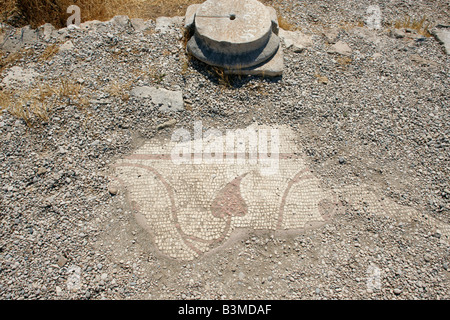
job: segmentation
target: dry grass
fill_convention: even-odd
[[[67,98],[74,98],[78,97],[81,90],[81,84],[77,84],[73,82],[66,79],[62,79],[59,84],[53,92],[57,94],[57,95],[60,99]]]
[[[29,91],[23,90],[25,91],[13,92],[6,92],[12,98],[9,102],[5,107],[12,115],[20,119],[24,120],[28,127],[32,127],[34,123],[38,122],[38,120],[46,122],[49,118],[49,113],[51,108],[45,102],[41,102],[39,98],[36,94],[35,90]]]
[[[49,113],[51,112],[52,106],[53,105],[50,105],[45,102],[41,102],[34,100],[36,101],[32,101],[30,108],[31,113],[39,120],[44,122],[48,122],[49,120]]]
[[[353,61],[351,57],[341,56],[337,58],[336,61],[337,62],[339,66],[338,69],[345,70],[347,70],[348,67],[352,62]]]
[[[0,109],[2,112],[10,106],[12,105],[13,97],[10,91],[4,90],[0,90]]]
[[[136,81],[140,79],[143,80],[148,81],[155,84],[161,84],[166,76],[166,74],[159,71],[157,66],[152,65],[150,66],[149,66],[147,70],[138,68],[133,70],[132,72],[136,79]]]
[[[13,62],[17,61],[20,57],[18,52],[11,54],[7,55],[6,53],[0,52],[0,73],[5,69]]]
[[[198,0],[93,0],[0,0],[0,11],[2,14],[1,18],[4,20],[15,13],[21,15],[19,20],[22,25],[29,24],[36,27],[48,22],[57,27],[65,27],[67,19],[70,15],[66,11],[69,6],[74,4],[80,7],[81,11],[81,18],[82,22],[92,20],[99,20],[103,21],[108,20],[117,15],[127,15],[131,18],[135,18],[154,19],[160,16],[165,16],[184,15],[187,6],[194,3],[201,3],[204,1]]]
[[[328,77],[320,75],[321,74],[315,74],[315,76],[317,79],[318,83],[327,84],[328,84],[329,79],[328,78]]]
[[[117,15],[127,15],[131,18],[156,19],[161,16],[180,16],[184,15],[188,6],[197,3],[202,3],[206,0],[0,0],[0,20],[6,21],[8,17],[16,15],[16,24],[23,25],[30,24],[33,28],[48,22],[59,28],[65,26],[67,20],[70,15],[66,11],[69,6],[74,4],[80,7],[81,11],[81,18],[82,22],[93,20],[98,20],[103,21],[108,20]],[[280,26],[287,30],[295,29],[294,25],[280,15],[278,0],[261,0],[267,5],[273,6],[278,12]]]
[[[32,54],[32,50],[30,49],[28,50],[22,50],[8,54],[3,52],[0,49],[0,74],[5,69],[12,66],[19,60],[28,56]]]
[[[232,86],[231,82],[231,78],[230,75],[226,74],[224,69],[219,67],[212,66],[208,72],[216,78],[219,84],[220,85],[224,87],[229,88]]]
[[[419,19],[412,18],[409,16],[405,16],[404,18],[396,21],[392,24],[393,27],[397,29],[404,28],[415,30],[417,33],[427,37],[431,37],[431,35],[429,31],[430,26],[430,22],[428,22],[428,18],[425,16]]]
[[[124,101],[128,101],[129,97],[129,92],[134,82],[135,81],[130,81],[126,83],[121,83],[117,81],[113,81],[105,90],[109,94],[114,97],[118,97]]]
[[[183,47],[186,48],[188,43],[188,42],[194,34],[194,33],[192,29],[193,28],[189,29],[185,28],[184,31],[182,39]]]
[[[292,31],[294,31],[298,28],[293,24],[291,23],[282,16],[280,15],[278,15],[278,21],[279,27],[285,30]]]
[[[52,96],[55,92],[55,91],[50,85],[46,84],[44,85],[38,85],[37,89],[35,89],[34,94],[35,99],[40,102],[43,102]]]
[[[184,56],[183,62],[181,68],[181,73],[182,75],[186,75],[189,71],[189,67],[191,64],[192,58],[192,54],[188,53],[187,52]]]
[[[363,21],[350,22],[348,21],[341,21],[339,24],[339,29],[346,31],[348,31],[356,27],[364,27],[364,25],[365,25]]]
[[[337,61],[340,65],[345,66],[349,65],[352,61],[352,58],[350,57],[345,56],[341,56],[337,58]]]
[[[38,85],[37,88],[29,90],[24,89],[20,90],[4,90],[0,91],[0,104],[2,111],[7,111],[14,116],[25,121],[29,127],[33,127],[43,122],[48,122],[51,114],[54,108],[63,104],[67,104],[67,99],[71,102],[76,103],[82,107],[85,102],[80,97],[81,85],[73,83],[67,80],[61,80],[59,84],[54,87],[48,84],[44,85]]]
[[[59,52],[59,48],[57,44],[52,44],[48,46],[47,46],[39,58],[42,61],[46,61],[50,60]]]

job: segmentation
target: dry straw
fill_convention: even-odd
[[[51,23],[56,27],[64,27],[70,14],[66,12],[68,7],[74,4],[80,7],[81,11],[81,18],[82,22],[92,20],[106,21],[117,15],[126,15],[132,18],[155,19],[161,16],[183,16],[188,6],[197,3],[203,3],[205,0],[80,0],[76,1],[72,0],[0,0],[0,20],[5,20],[8,16],[15,12],[21,17],[20,22],[23,25],[29,24],[33,27],[39,26],[45,23]],[[283,18],[279,13],[280,21],[280,25],[285,28],[290,29],[294,27],[290,22]],[[272,6],[279,11],[279,1],[275,0],[261,0],[264,4]]]

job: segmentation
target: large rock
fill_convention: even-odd
[[[296,52],[300,52],[304,50],[305,48],[310,47],[313,45],[312,36],[310,36],[306,35],[299,31],[287,31],[283,29],[279,29],[279,35],[285,44],[286,48],[292,48]]]
[[[177,16],[173,17],[159,17],[156,19],[156,23],[155,30],[158,31],[163,34],[167,33],[171,33],[175,31],[176,29],[177,28],[183,26],[182,22],[184,18],[180,16]]]
[[[131,19],[131,25],[136,32],[140,32],[148,29],[149,28],[149,24],[144,19],[138,18],[135,18]]]
[[[55,27],[51,24],[49,23],[47,23],[38,28],[38,31],[41,37],[44,41],[49,41],[54,35],[55,31]]]
[[[138,98],[142,98],[146,99],[150,98],[155,105],[159,106],[159,111],[167,112],[172,111],[180,111],[184,110],[184,106],[183,95],[181,91],[172,91],[161,88],[159,89],[154,87],[144,86],[142,87],[136,87],[131,91],[131,95]]]
[[[126,28],[131,26],[131,22],[128,16],[124,15],[114,16],[110,21],[110,23],[118,27]]]
[[[342,41],[338,41],[338,42],[330,47],[327,52],[331,54],[338,54],[346,56],[350,56],[352,54],[352,50],[348,45],[348,44]]]
[[[31,44],[37,41],[38,39],[38,34],[36,30],[31,28],[30,26],[26,26],[21,29],[21,42],[25,44]]]
[[[444,47],[446,54],[450,54],[450,26],[447,26],[439,25],[431,31],[434,36]]]
[[[13,66],[7,73],[1,83],[4,86],[8,88],[12,88],[18,85],[21,86],[30,86],[34,83],[35,79],[38,75],[36,71],[32,69],[24,69],[18,66]]]
[[[27,46],[33,45],[39,41],[39,34],[37,30],[33,29],[29,26],[24,27],[16,30],[10,36],[6,37],[4,41],[0,43],[0,49],[7,52],[15,52],[20,50]]]

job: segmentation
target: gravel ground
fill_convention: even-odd
[[[157,126],[175,118],[180,126],[192,129],[194,120],[202,120],[204,127],[243,128],[256,121],[263,124],[288,124],[297,132],[311,169],[327,188],[367,184],[379,194],[446,223],[450,223],[450,168],[449,57],[434,37],[422,37],[412,31],[399,38],[386,25],[380,30],[372,30],[360,25],[370,1],[299,2],[287,1],[279,6],[283,16],[314,38],[314,46],[300,53],[285,48],[285,73],[279,78],[240,77],[220,78],[210,67],[186,57],[180,28],[172,27],[161,33],[153,20],[139,24],[146,29],[138,32],[120,19],[90,26],[88,30],[63,30],[51,33],[46,41],[33,42],[25,47],[21,57],[1,68],[0,79],[4,80],[13,66],[35,70],[34,81],[4,85],[15,93],[15,101],[33,89],[44,92],[45,83],[58,92],[50,97],[53,107],[48,120],[32,116],[29,123],[5,110],[0,117],[0,299],[449,299],[449,243],[439,232],[419,221],[402,222],[390,217],[375,216],[366,210],[359,210],[344,202],[341,210],[327,226],[294,236],[277,237],[267,232],[252,233],[218,251],[190,263],[166,259],[155,253],[144,230],[140,228],[123,202],[123,195],[108,191],[109,166],[117,159],[130,153],[146,139],[170,137],[171,129],[159,130]],[[385,23],[408,16],[432,18],[432,25],[449,23],[449,7],[446,1],[378,1]],[[172,113],[162,112],[128,94],[133,87],[146,85],[182,91],[186,105],[186,111]],[[337,38],[353,48],[349,58],[327,53],[329,43],[323,32],[338,30]],[[380,285],[367,286],[369,272],[379,274]],[[82,286],[70,291],[67,286],[76,282],[79,274]],[[74,48],[46,55],[63,44]],[[13,31],[9,26],[2,26],[6,33]]]

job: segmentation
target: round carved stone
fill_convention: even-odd
[[[245,68],[257,65],[271,58],[276,52],[280,44],[279,37],[272,32],[272,24],[271,13],[268,8],[256,0],[209,0],[199,6],[195,16],[195,33],[188,43],[188,51],[200,60],[213,65],[229,68]]]

